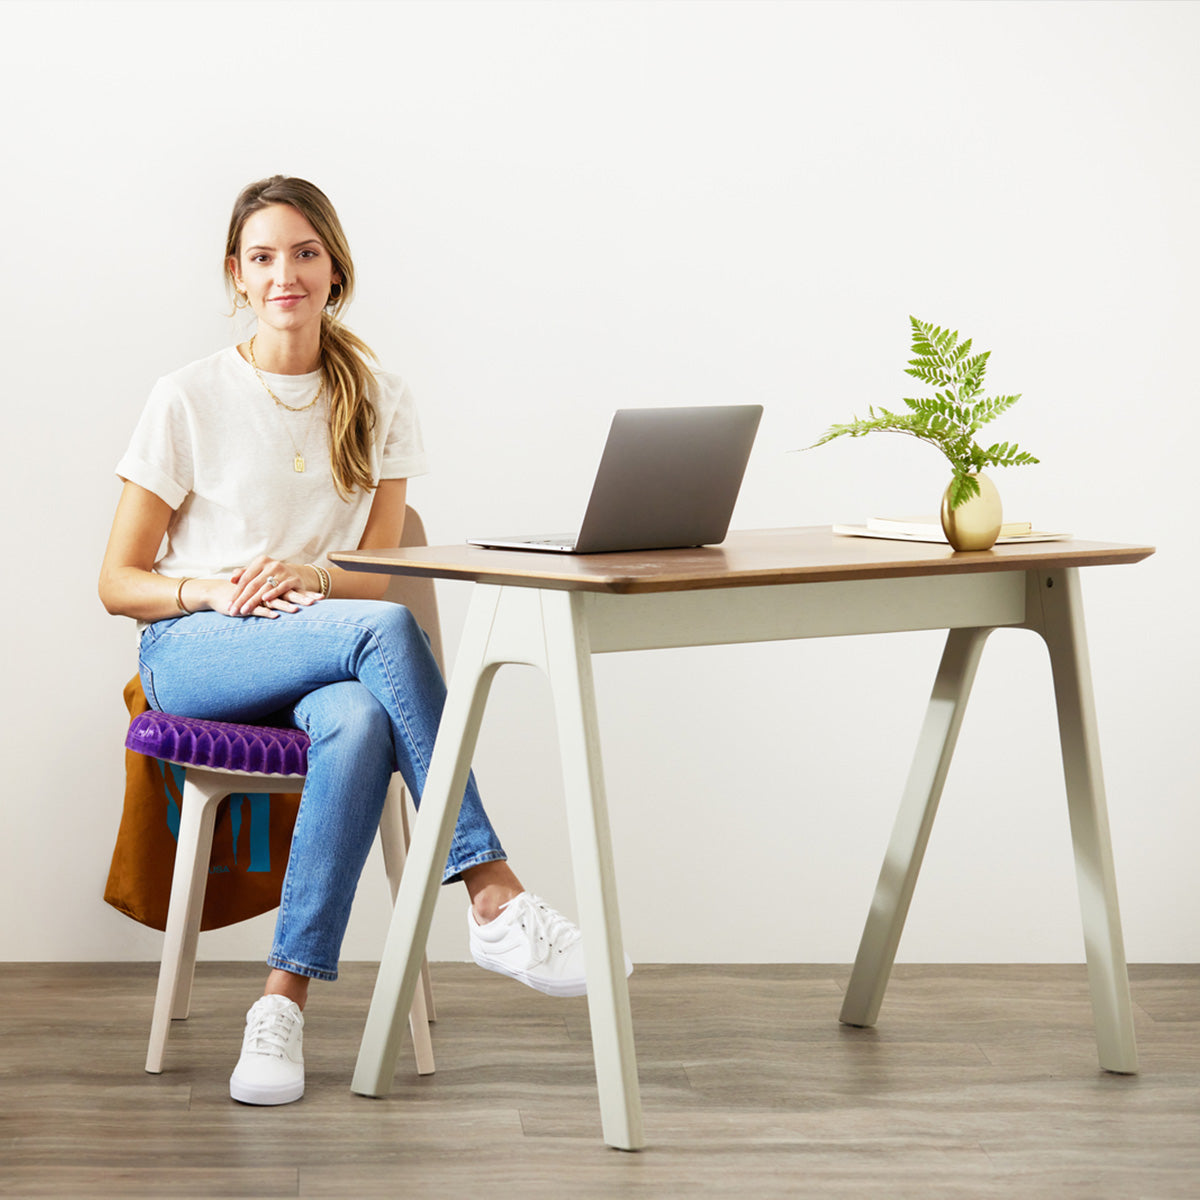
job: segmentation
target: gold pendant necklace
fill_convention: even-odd
[[[267,383],[257,365],[254,354],[254,345],[256,334],[249,340],[248,349],[250,363],[259,381],[276,406],[292,413],[304,412],[313,407],[321,397],[324,385],[323,375],[315,395],[308,403],[297,407],[289,405],[276,396]],[[305,473],[306,463],[303,453],[303,445],[306,445],[312,426],[311,417],[301,447],[297,446],[285,419],[285,428],[294,450],[293,469],[296,473]]]
[[[284,428],[293,447],[294,454],[293,461],[293,470],[297,473],[304,473],[306,469],[306,461],[304,455],[304,450],[312,430],[315,414],[309,418],[303,441],[298,447],[285,419]]]

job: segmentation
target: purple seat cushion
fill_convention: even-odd
[[[141,754],[187,766],[280,775],[302,775],[306,772],[309,737],[299,730],[188,718],[151,710],[134,718],[129,727],[125,744],[127,748]]]

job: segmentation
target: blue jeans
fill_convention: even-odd
[[[391,776],[398,769],[417,802],[423,791],[447,690],[424,634],[407,609],[388,602],[328,599],[276,618],[234,618],[209,611],[157,622],[144,629],[140,645],[140,674],[149,704],[161,711],[203,719],[294,725],[310,736],[308,767],[284,882],[270,965],[311,978],[335,980],[340,949],[357,883],[377,829]],[[456,880],[466,868],[507,857],[485,813],[473,777],[468,783],[443,881]]]

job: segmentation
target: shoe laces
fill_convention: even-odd
[[[294,1032],[297,1022],[296,1014],[287,1008],[259,1010],[252,1024],[248,1027],[245,1037],[245,1049],[254,1053],[283,1058]]]
[[[581,932],[575,925],[560,913],[549,906],[538,896],[528,893],[522,893],[501,907],[502,910],[512,908],[513,918],[527,933],[533,958],[530,965],[537,965],[545,962],[555,953],[562,954],[581,939]]]

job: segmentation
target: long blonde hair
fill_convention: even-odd
[[[226,241],[225,266],[227,284],[232,287],[235,282],[229,263],[238,259],[243,225],[252,214],[271,205],[286,204],[296,209],[313,227],[333,259],[334,271],[342,276],[340,285],[335,284],[321,318],[320,363],[329,402],[329,434],[332,474],[339,493],[346,500],[358,488],[368,492],[375,487],[371,464],[371,447],[377,416],[373,405],[374,377],[366,359],[376,357],[368,345],[345,326],[338,317],[353,295],[354,269],[347,239],[332,203],[317,186],[300,178],[277,175],[250,184],[241,191],[233,208]]]

